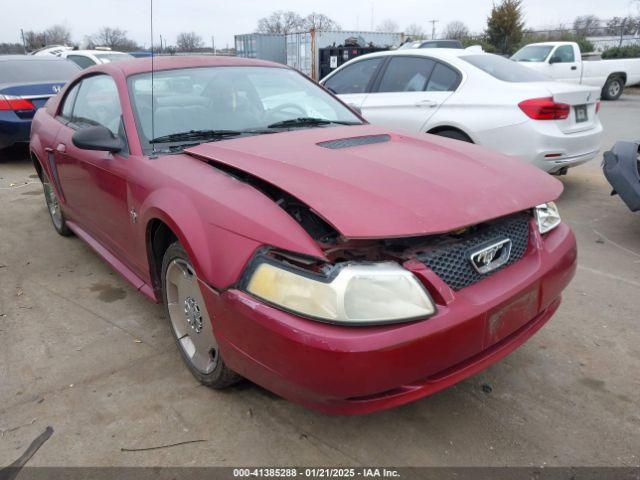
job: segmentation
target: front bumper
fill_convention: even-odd
[[[348,327],[324,324],[304,319],[270,307],[238,290],[229,290],[219,295],[207,289],[203,292],[210,312],[222,356],[231,368],[252,381],[288,399],[325,412],[343,414],[365,413],[393,407],[432,394],[482,370],[507,355],[534,334],[553,314],[559,306],[561,292],[574,275],[576,263],[576,240],[568,226],[562,224],[543,239],[536,233],[531,235],[528,251],[520,261],[467,288],[454,292],[418,262],[405,264],[425,283],[438,290],[438,313],[429,319],[412,323],[365,327]]]

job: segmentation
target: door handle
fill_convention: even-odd
[[[66,151],[66,145],[62,143],[59,143],[56,147],[56,151],[59,153],[65,153]]]
[[[49,153],[53,153],[54,151],[54,149],[50,147],[45,147],[45,152]]]
[[[571,70],[577,70],[577,66],[573,66],[572,65]]]
[[[433,108],[437,106],[437,102],[436,102],[432,100],[420,100],[422,101],[417,101],[414,106],[425,108]]]

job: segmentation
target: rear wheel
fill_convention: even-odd
[[[621,77],[610,77],[606,82],[602,90],[602,98],[606,100],[616,100],[623,94],[624,83]]]
[[[68,236],[72,235],[72,231],[68,227],[65,220],[58,197],[52,184],[47,174],[43,172],[42,179],[46,205],[53,225],[56,232],[63,236]]]
[[[162,269],[162,286],[166,316],[169,320],[176,343],[182,357],[191,372],[202,384],[214,388],[223,388],[238,382],[242,378],[227,367],[219,352],[218,343],[214,334],[210,317],[203,299],[195,272],[183,247],[179,242],[174,242],[167,250],[164,255]]]
[[[454,139],[470,143],[474,143],[467,135],[460,131],[451,129],[446,129],[448,130],[443,130],[434,132],[434,134],[440,136]]]

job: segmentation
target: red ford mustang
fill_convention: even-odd
[[[149,58],[103,65],[84,70],[34,116],[30,149],[55,229],[62,235],[77,234],[145,296],[164,305],[180,352],[189,369],[201,383],[220,389],[244,377],[296,402],[331,413],[362,413],[396,406],[439,391],[483,369],[510,353],[540,329],[559,307],[561,293],[576,271],[576,243],[570,228],[561,221],[553,201],[561,194],[561,183],[533,167],[473,145],[427,135],[407,135],[368,125],[357,113],[299,73],[280,64],[232,58],[156,58],[153,77]]]

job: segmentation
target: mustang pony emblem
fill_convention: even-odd
[[[507,263],[510,257],[512,243],[510,239],[505,239],[497,241],[492,241],[491,243],[482,245],[481,247],[471,251],[469,255],[469,259],[474,268],[481,274],[486,274],[502,266]]]

